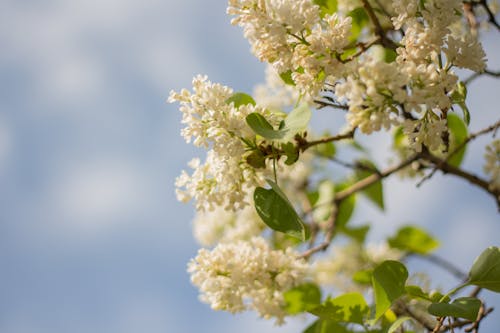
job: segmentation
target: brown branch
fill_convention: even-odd
[[[490,9],[486,1],[487,0],[480,0],[478,3],[483,7],[486,12],[488,16],[488,21],[495,27],[500,31],[500,24],[497,22],[494,14]]]
[[[451,174],[457,176],[466,180],[472,184],[477,186],[483,189],[488,193],[494,197],[500,211],[500,190],[490,188],[489,182],[473,174],[451,165],[449,163],[427,151],[423,151],[421,155],[423,159],[428,161],[439,167],[437,168],[445,174]]]
[[[385,32],[371,5],[368,1],[369,0],[362,0],[363,6],[373,24],[375,28],[375,32],[380,38],[380,44],[384,46],[385,47],[395,50],[398,46],[396,43],[386,36]]]
[[[301,151],[304,151],[314,146],[321,144],[348,139],[352,139],[354,136],[355,130],[352,130],[346,133],[320,139],[312,141],[307,141],[305,140],[298,142],[298,146]]]
[[[441,163],[435,165],[431,172],[420,180],[417,185],[417,187],[421,186],[424,182],[428,180],[434,176],[438,169],[441,169],[443,163],[446,163],[454,156],[471,141],[480,136],[496,130],[500,127],[500,119],[497,122],[490,126],[477,132],[471,134],[460,144],[443,159]]]
[[[329,221],[324,241],[316,246],[312,247],[303,253],[302,253],[300,257],[307,258],[318,252],[326,250],[329,246],[334,235],[335,227],[335,222],[338,212],[337,208],[343,200],[347,199],[351,195],[362,190],[380,180],[387,177],[396,172],[406,167],[419,158],[418,154],[395,166],[388,168],[388,169],[378,173],[374,173],[367,177],[355,183],[349,187],[335,194],[335,197],[332,203],[335,209]]]
[[[441,317],[437,319],[439,320],[438,321],[435,326],[433,330],[432,329],[432,333],[437,333],[441,331],[441,327],[442,327],[444,320],[447,317]]]
[[[481,76],[489,76],[495,78],[500,78],[500,71],[495,71],[486,69],[482,72],[477,72],[473,74],[469,77],[463,81],[465,85],[467,85],[477,78]]]

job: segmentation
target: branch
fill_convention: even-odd
[[[461,280],[466,280],[468,276],[468,275],[458,268],[455,265],[448,261],[440,257],[433,254],[423,255],[414,254],[418,257],[428,261],[446,270],[454,276]],[[414,253],[410,254],[411,255]]]
[[[314,146],[321,144],[348,139],[352,139],[354,136],[355,130],[352,130],[346,133],[320,139],[312,141],[308,141],[304,140],[298,142],[298,147],[302,150],[300,151],[304,151]]]
[[[417,187],[421,186],[425,181],[431,178],[436,172],[436,171],[442,167],[442,163],[446,163],[463,148],[471,141],[480,136],[496,130],[500,127],[500,119],[497,122],[490,126],[477,132],[471,134],[460,144],[443,159],[441,163],[436,165],[430,173],[421,179],[417,185]]]
[[[340,203],[351,195],[359,191],[360,191],[378,181],[389,176],[394,173],[406,167],[419,158],[418,154],[392,167],[379,173],[375,173],[355,183],[349,187],[335,194],[335,197],[332,203],[335,207],[339,207]],[[338,209],[335,208],[329,221],[324,241],[316,246],[309,249],[300,256],[302,258],[307,258],[318,252],[326,250],[329,246],[333,238],[335,229],[335,223],[338,213]]]
[[[490,189],[489,182],[473,174],[451,165],[444,160],[430,153],[431,152],[424,151],[421,155],[423,159],[428,161],[436,165],[439,170],[446,174],[451,174],[459,177],[464,179],[468,181],[472,184],[477,186],[483,189],[494,197],[500,211],[500,190]]]
[[[483,7],[486,12],[488,16],[488,21],[495,27],[500,31],[500,25],[496,20],[495,16],[491,10],[490,9],[486,1],[487,0],[481,0],[477,3],[479,4]]]
[[[471,76],[464,80],[464,84],[467,85],[477,78],[484,75],[489,76],[495,78],[500,78],[500,71],[495,71],[487,69],[486,69],[482,72],[477,72],[471,75]]]
[[[375,32],[380,38],[380,42],[383,46],[394,50],[397,49],[398,45],[393,41],[385,35],[385,32],[378,19],[371,5],[368,1],[369,0],[362,0],[363,6],[375,27]]]

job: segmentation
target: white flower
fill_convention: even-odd
[[[400,260],[403,254],[399,251],[391,248],[385,243],[377,244],[368,244],[365,248],[361,243],[353,242],[341,247],[332,247],[331,252],[328,256],[320,259],[315,262],[312,268],[316,282],[321,285],[329,285],[334,287],[338,292],[347,292],[356,291],[363,292],[366,288],[363,286],[355,283],[352,278],[354,274],[362,270],[368,270],[373,268],[385,260]]]
[[[484,172],[490,176],[490,189],[500,191],[500,140],[498,139],[490,143],[486,148],[485,158],[486,162],[484,166]]]
[[[263,238],[252,238],[249,242],[242,241],[217,245],[213,250],[200,249],[197,256],[188,265],[188,271],[191,275],[191,282],[201,290],[200,299],[209,304],[215,310],[222,310],[234,313],[252,309],[257,311],[259,315],[267,319],[274,317],[277,324],[283,324],[285,315],[283,292],[303,282],[306,276],[307,266],[304,260],[298,259],[298,254],[289,248],[285,251],[277,250],[272,250]]]
[[[254,206],[247,206],[238,211],[226,210],[221,207],[217,207],[214,211],[197,212],[193,222],[194,228],[194,236],[199,243],[204,246],[212,246],[218,243],[224,243],[235,242],[241,240],[248,240],[255,236],[259,235],[265,227],[265,225],[257,214]]]
[[[449,62],[458,67],[470,69],[477,72],[482,72],[486,66],[486,55],[479,40],[470,34],[467,34],[458,39],[451,36],[447,38],[447,48],[444,50],[447,56]]]

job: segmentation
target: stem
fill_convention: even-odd
[[[328,142],[338,141],[346,139],[353,139],[355,130],[353,130],[345,134],[341,134],[334,136],[324,138],[312,141],[308,141],[300,142],[299,144],[299,148],[303,151],[304,151],[314,146],[321,144],[330,143]]]

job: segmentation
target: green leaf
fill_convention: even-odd
[[[306,329],[303,333],[353,333],[353,332],[349,330],[344,326],[334,321],[328,320],[319,319],[316,321],[308,327]]]
[[[396,51],[389,48],[385,48],[383,49],[384,61],[387,63],[391,63],[395,61],[397,56],[397,55]]]
[[[307,127],[311,118],[311,112],[308,106],[304,103],[290,112],[283,121],[283,126],[280,126],[280,129],[276,130],[273,127],[261,114],[255,113],[251,113],[246,117],[246,121],[250,128],[257,134],[267,139],[276,140],[281,140],[286,141],[294,138],[295,135],[305,130]]]
[[[246,156],[246,162],[250,165],[255,168],[264,168],[266,167],[265,158],[264,154],[259,150],[255,150]]]
[[[321,222],[325,221],[329,219],[333,212],[333,202],[335,194],[335,187],[333,183],[329,180],[325,180],[320,183],[318,187],[318,199],[315,206],[316,207],[313,212],[313,218],[315,222]]]
[[[298,160],[299,156],[299,151],[297,147],[292,143],[288,142],[282,145],[281,144],[281,148],[284,152],[287,158],[285,162],[286,165],[291,165],[295,163]]]
[[[240,106],[250,104],[255,106],[257,104],[256,103],[253,98],[249,95],[245,93],[240,92],[236,92],[238,93],[235,93],[225,101],[228,104],[234,103],[234,108],[239,108]]]
[[[433,315],[439,317],[447,317],[445,316],[464,318],[472,321],[476,320],[479,310],[481,306],[481,302],[479,299],[470,297],[464,297],[456,299],[451,303],[434,303],[430,304],[428,308],[428,312]]]
[[[372,282],[374,291],[376,311],[374,321],[378,320],[390,307],[394,301],[405,293],[405,284],[408,277],[408,272],[405,266],[401,262],[388,260],[383,262],[374,269],[372,277]]]
[[[424,230],[416,226],[407,225],[399,229],[395,236],[388,239],[388,243],[391,247],[405,251],[425,255],[430,253],[439,246],[439,242]]]
[[[261,187],[257,187],[254,192],[254,201],[257,213],[260,216],[264,223],[274,230],[285,233],[289,235],[302,240],[306,240],[306,231],[304,223],[298,215],[286,196],[277,185],[271,179],[266,181],[271,185],[271,189],[266,189]]]
[[[362,225],[364,226],[354,227],[349,227],[345,226],[340,229],[341,232],[355,240],[360,243],[364,243],[365,240],[368,232],[370,229],[370,225]]]
[[[468,283],[496,292],[500,292],[500,248],[492,246],[482,252],[480,256],[476,258],[470,271]]]
[[[317,145],[315,151],[321,156],[327,158],[331,158],[335,157],[336,152],[336,148],[333,142],[328,142],[328,143]]]
[[[450,145],[449,150],[450,152],[454,151],[456,147],[460,145],[467,139],[468,135],[467,127],[466,126],[462,119],[453,113],[449,112],[447,115],[447,120],[448,126],[450,133]],[[448,163],[456,167],[459,167],[463,159],[465,154],[466,146],[464,146],[448,160]]]
[[[324,303],[310,311],[309,312],[321,318],[341,322],[363,324],[364,318],[369,314],[369,307],[361,294],[357,293],[347,293],[332,299],[326,300]]]
[[[337,10],[337,0],[313,0],[313,3],[319,6],[321,11],[321,17],[323,17],[326,15],[330,15],[336,12]]]
[[[421,287],[413,285],[406,285],[405,288],[406,293],[413,298],[419,298],[430,301],[433,301],[433,299],[425,292],[421,289]]]
[[[371,284],[372,282],[372,280],[373,270],[362,270],[355,273],[354,274],[352,280],[357,283],[360,284],[364,285]]]
[[[316,307],[320,304],[321,300],[321,292],[319,288],[316,284],[312,283],[306,283],[293,288],[284,293],[284,297],[286,304],[285,309],[290,315],[296,314],[310,310]]]
[[[338,228],[342,228],[347,225],[354,211],[356,203],[356,196],[357,195],[353,194],[343,200],[337,207],[338,211],[337,216],[335,223]],[[352,183],[343,183],[337,185],[335,189],[337,193],[349,187]]]
[[[279,74],[280,78],[282,79],[284,83],[288,85],[294,86],[296,85],[292,77],[292,71],[290,70],[287,71]]]
[[[369,24],[369,18],[364,8],[362,7],[358,7],[353,10],[346,15],[352,17],[352,24],[351,35],[349,39],[352,41],[357,40],[357,39],[368,22]]]
[[[396,332],[396,331],[404,322],[412,319],[411,317],[403,316],[404,317],[399,317],[389,328],[387,332],[388,333],[392,333]]]
[[[466,104],[467,90],[466,86],[463,81],[459,81],[456,88],[453,92],[451,96],[452,102],[455,104],[459,105],[463,112],[463,118],[465,122],[466,126],[470,124],[470,113],[468,108]]]
[[[382,181],[379,180],[371,185],[362,190],[361,193],[367,197],[371,201],[377,205],[381,210],[384,210],[384,205],[383,190]],[[356,170],[356,179],[361,180],[375,173],[368,170]],[[377,170],[376,166],[370,161],[366,160],[362,160],[357,163],[370,168],[370,169]]]

